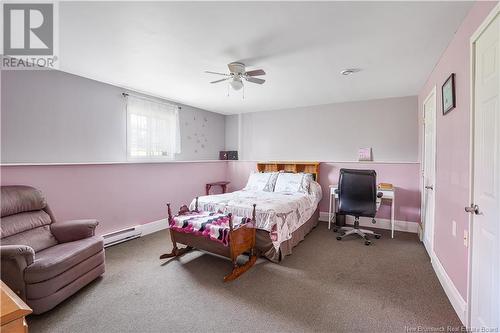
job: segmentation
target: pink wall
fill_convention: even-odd
[[[206,182],[226,179],[226,162],[178,162],[174,163],[136,164],[78,165],[44,166],[1,166],[1,185],[25,184],[41,189],[45,194],[57,220],[85,218],[97,218],[100,222],[98,234],[107,233],[135,225],[156,221],[166,217],[166,203],[170,201],[176,210],[182,204],[189,204],[195,196],[204,194]]]
[[[420,203],[419,172],[420,164],[416,163],[334,163],[326,162],[321,164],[320,171],[320,182],[323,192],[323,199],[320,203],[320,211],[324,212],[328,212],[328,189],[330,184],[337,184],[340,168],[369,169],[374,169],[377,173],[377,181],[393,183],[397,187],[396,192],[396,209],[395,216],[397,220],[416,222],[420,222]],[[256,162],[238,161],[230,161],[227,168],[228,172],[228,180],[231,180],[230,190],[237,190],[244,187],[248,178],[250,172],[256,170]],[[377,216],[381,218],[390,218],[390,205],[385,205],[380,208]]]
[[[436,84],[437,90],[437,125],[436,198],[436,208],[434,238],[434,251],[463,298],[467,299],[468,250],[463,244],[463,232],[468,229],[468,216],[464,211],[464,206],[469,205],[469,159],[470,147],[469,143],[470,129],[470,37],[497,3],[477,1],[474,5],[461,25],[456,34],[431,74],[419,95],[419,105],[421,109],[423,102]],[[456,108],[445,116],[442,115],[441,86],[452,72],[456,74]],[[452,220],[457,222],[457,237],[452,236]],[[420,142],[423,134],[420,133]],[[419,116],[423,115],[421,110]]]
[[[58,220],[85,218],[95,218],[100,221],[99,234],[107,233],[135,225],[152,222],[166,217],[165,203],[170,201],[175,209],[182,205],[190,202],[195,196],[204,194],[206,182],[229,179],[231,183],[228,190],[238,190],[245,186],[250,171],[256,169],[256,162],[231,161],[229,162],[192,162],[141,164],[66,165],[42,166],[1,166],[1,185],[25,184],[41,189],[45,195]],[[379,181],[392,182],[398,186],[397,192],[396,219],[415,222],[419,220],[420,196],[418,188],[418,164],[393,164],[323,163],[321,167],[321,184],[324,192],[328,191],[328,185],[338,180],[338,171],[341,167],[369,168],[377,170]],[[390,207],[382,207],[378,216],[385,218],[390,218]],[[328,198],[326,194],[320,205],[320,211],[328,211]]]

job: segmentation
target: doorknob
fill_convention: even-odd
[[[433,190],[433,186],[431,185],[429,186],[425,186],[425,189]]]
[[[469,213],[475,213],[473,214],[478,215],[480,214],[479,207],[478,205],[471,204],[471,206],[469,206],[465,207],[465,211]]]

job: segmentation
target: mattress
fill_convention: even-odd
[[[322,197],[321,188],[315,181],[311,185],[310,193],[281,193],[262,191],[252,191],[242,190],[229,193],[214,195],[202,196],[198,198],[198,209],[213,212],[218,211],[244,217],[252,217],[253,205],[256,204],[256,228],[268,232],[273,245],[276,251],[279,251],[281,244],[286,241],[292,238],[292,233],[299,228],[312,217],[315,212]],[[194,199],[189,208],[194,209],[195,203]]]

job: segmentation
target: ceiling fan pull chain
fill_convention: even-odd
[[[245,85],[243,85],[242,99],[244,100],[245,98]]]
[[[229,97],[229,90],[230,90],[229,86],[230,86],[228,82],[227,87],[227,97]]]

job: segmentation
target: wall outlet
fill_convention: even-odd
[[[456,222],[454,219],[452,222],[452,234],[455,238],[456,236]]]
[[[464,230],[464,237],[463,235],[464,245],[466,247],[468,247],[468,231],[466,230]]]

